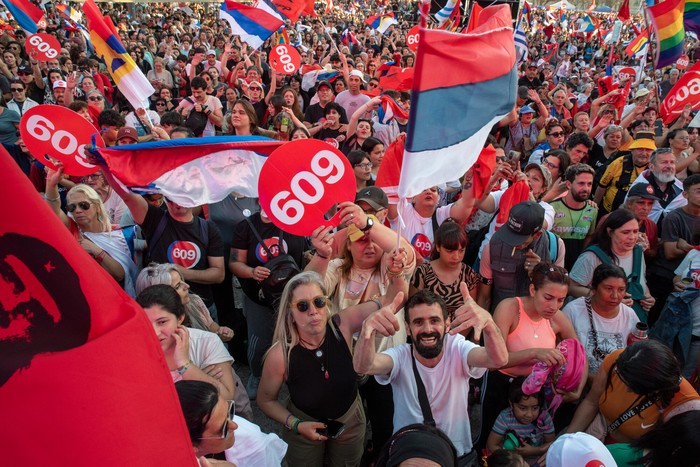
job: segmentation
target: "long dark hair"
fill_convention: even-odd
[[[206,382],[190,380],[182,380],[175,383],[175,386],[180,402],[192,443],[197,444],[202,435],[214,409],[219,399],[219,395],[216,387],[210,383]]]
[[[608,377],[605,394],[612,389],[612,382],[613,372],[617,373],[624,384],[638,396],[631,406],[636,406],[644,397],[661,403],[662,408],[666,408],[680,388],[681,376],[681,369],[678,361],[671,350],[663,344],[654,340],[642,340],[634,343],[625,349],[611,366],[608,372]]]
[[[612,239],[608,229],[612,231],[617,230],[625,224],[633,220],[638,220],[631,211],[621,208],[614,211],[610,214],[608,216],[594,235],[591,245],[596,245],[613,260],[613,262],[617,264],[619,262],[617,257],[612,250]]]
[[[668,466],[683,467],[698,466],[698,452],[700,452],[700,439],[697,435],[697,430],[700,425],[700,411],[692,410],[687,412],[676,415],[647,433],[632,444],[635,448],[649,450],[645,455],[634,463],[648,467],[664,467]]]

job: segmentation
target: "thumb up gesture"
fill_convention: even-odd
[[[397,293],[392,302],[370,315],[363,323],[362,332],[365,337],[369,337],[376,332],[386,337],[394,335],[400,328],[400,323],[395,315],[401,307],[404,295],[402,292]]]
[[[460,291],[464,300],[464,304],[455,311],[455,316],[451,325],[450,334],[454,335],[472,329],[474,330],[474,339],[478,341],[484,328],[492,319],[491,315],[485,310],[477,304],[470,294],[466,283],[462,282],[460,285]]]

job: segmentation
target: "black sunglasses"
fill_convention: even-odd
[[[207,437],[198,438],[199,440],[212,439],[226,439],[228,435],[229,431],[229,421],[234,421],[235,411],[235,402],[232,400],[228,400],[228,416],[223,426],[221,436]]]
[[[71,203],[66,206],[67,210],[67,211],[71,213],[75,211],[78,207],[83,211],[89,210],[91,206],[91,203],[86,201],[82,201],[82,202],[75,203]]]
[[[557,137],[563,136],[566,134],[563,132],[553,132],[549,134],[550,136]]]
[[[300,312],[304,313],[308,311],[312,304],[316,310],[324,309],[327,305],[327,297],[323,296],[317,296],[310,301],[308,300],[301,300],[297,302],[293,302],[289,305],[296,308]]]

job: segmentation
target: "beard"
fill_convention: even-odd
[[[577,192],[571,191],[572,198],[577,202],[584,202],[588,200],[590,196],[591,192]]]
[[[419,334],[412,340],[416,351],[419,355],[427,359],[431,359],[437,357],[441,353],[444,343],[444,333],[442,336],[437,332],[432,333],[423,333]],[[424,338],[436,338],[434,346],[427,346],[422,344],[420,340]]]
[[[658,174],[654,174],[655,178],[660,182],[665,183],[669,183],[674,181],[676,177],[675,178],[675,173],[668,173],[662,172]]]

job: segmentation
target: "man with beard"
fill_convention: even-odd
[[[550,203],[556,212],[553,226],[551,230],[563,240],[565,247],[565,268],[570,271],[577,258],[583,250],[585,245],[595,231],[598,209],[586,203],[590,197],[595,173],[593,168],[585,164],[574,164],[567,169],[564,177],[568,191],[565,196]]]
[[[465,283],[461,283],[460,287],[465,303],[456,311],[454,323],[447,323],[447,308],[444,300],[427,289],[422,290],[410,297],[405,306],[405,319],[412,344],[404,344],[379,353],[375,352],[375,332],[387,336],[393,335],[400,327],[392,304],[370,315],[364,322],[353,358],[354,368],[358,373],[374,375],[379,384],[392,384],[394,404],[394,433],[405,426],[433,419],[437,427],[446,433],[455,446],[460,457],[459,465],[476,466],[477,456],[473,448],[468,418],[469,379],[482,377],[486,368],[497,368],[506,364],[508,354],[503,337],[491,316],[472,299]],[[483,332],[485,347],[478,346],[458,333],[474,329],[474,336],[477,342]],[[420,403],[418,394],[425,394],[425,405]],[[447,334],[448,324],[451,328]]]
[[[650,160],[649,168],[643,172],[633,181],[632,186],[638,183],[647,183],[652,186],[654,193],[658,199],[654,202],[649,217],[654,223],[661,224],[664,215],[674,210],[687,204],[687,199],[682,195],[683,191],[683,184],[676,176],[676,159],[670,148],[660,148],[652,153]]]

